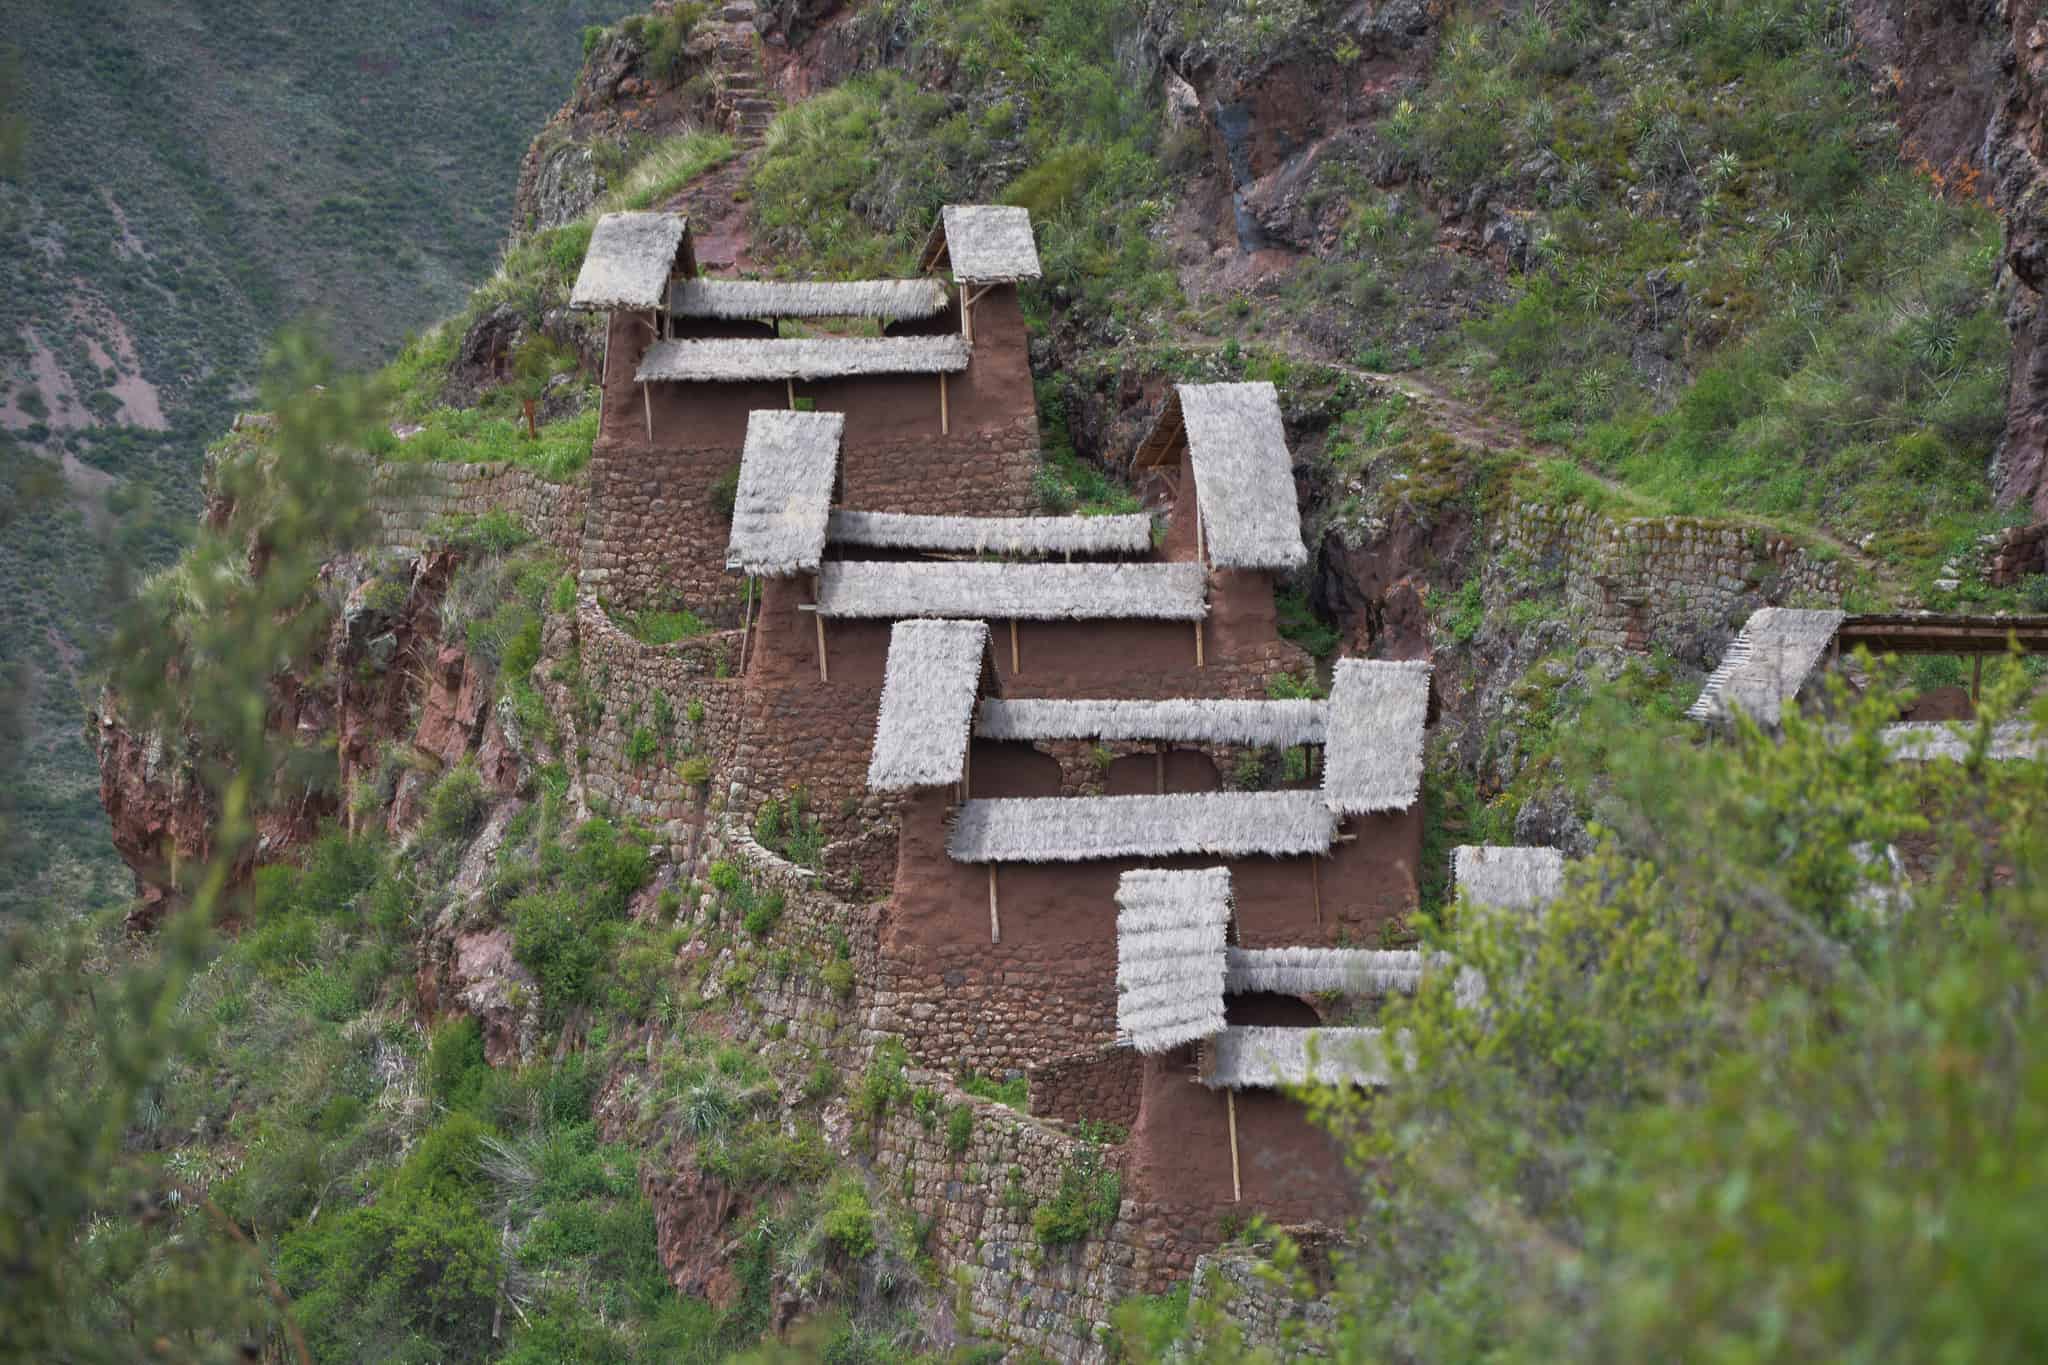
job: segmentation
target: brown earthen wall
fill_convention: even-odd
[[[1110,1124],[1128,1131],[1137,1121],[1142,1084],[1143,1056],[1127,1048],[1107,1045],[1088,1052],[1027,1068],[1030,1114],[1072,1123]]]

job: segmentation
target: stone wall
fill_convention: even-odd
[[[479,516],[498,508],[510,513],[539,538],[550,544],[573,569],[578,565],[588,491],[585,482],[551,483],[529,470],[508,464],[433,462],[376,464],[371,473],[371,503],[376,523],[376,543],[388,550],[413,554],[428,544],[430,533],[440,521]]]
[[[742,685],[736,674],[740,632],[726,631],[659,646],[642,643],[619,628],[596,600],[584,595],[577,606],[577,640],[584,687],[599,711],[594,723],[586,713],[574,716],[576,751],[586,796],[603,800],[620,813],[672,831],[698,823],[718,775],[729,770],[740,738]],[[643,730],[656,742],[656,753],[636,764],[629,756],[635,732]],[[694,757],[708,760],[707,782],[690,786],[683,781],[682,768]],[[660,724],[664,702],[669,725]]]
[[[1110,1044],[1067,1058],[1027,1068],[1030,1113],[1067,1122],[1088,1122],[1113,1125],[1128,1131],[1137,1120],[1143,1077],[1142,1057],[1132,1050]]]
[[[1839,605],[1843,590],[1841,565],[1781,538],[1700,518],[1671,517],[1616,520],[1580,506],[1560,507],[1537,503],[1512,506],[1493,534],[1494,572],[1519,567],[1498,557],[1515,555],[1541,576],[1560,576],[1567,605],[1583,618],[1592,644],[1643,651],[1655,645],[1686,646],[1705,621],[1735,627],[1763,605]]]

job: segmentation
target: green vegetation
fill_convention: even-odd
[[[1033,1228],[1039,1242],[1048,1248],[1074,1244],[1109,1226],[1117,1217],[1122,1197],[1122,1178],[1104,1163],[1098,1150],[1091,1147],[1083,1150],[1063,1171],[1056,1192],[1033,1211]]]
[[[757,811],[753,830],[754,838],[760,845],[801,866],[816,868],[820,865],[825,840],[818,818],[808,811],[809,796],[806,789],[800,786],[791,789],[785,798],[768,798]]]
[[[1019,1111],[1028,1109],[1028,1077],[1020,1073],[1005,1080],[999,1080],[969,1072],[957,1078],[958,1087],[967,1094],[999,1103]]]

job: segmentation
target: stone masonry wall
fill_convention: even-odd
[[[1761,605],[1837,605],[1843,593],[1841,566],[1778,537],[1697,518],[1669,517],[1618,521],[1583,507],[1560,507],[1537,503],[1515,505],[1503,519],[1493,538],[1494,552],[1519,556],[1540,572],[1561,574],[1568,606],[1585,619],[1590,640],[1600,646],[1645,650],[1656,644],[1683,645],[1704,619],[1737,625]]]
[[[1089,1122],[1114,1125],[1128,1131],[1137,1121],[1143,1077],[1142,1057],[1134,1051],[1113,1044],[1027,1069],[1030,1111],[1033,1115],[1072,1123]]]
[[[643,643],[622,631],[593,598],[584,595],[577,604],[577,635],[584,684],[599,713],[593,724],[589,715],[576,716],[578,764],[587,796],[606,800],[616,811],[671,830],[700,822],[712,781],[730,768],[739,737],[742,684],[735,675],[740,633],[728,631],[659,646]],[[684,783],[681,768],[694,757],[709,760],[711,780],[697,786]],[[655,754],[636,764],[629,755],[635,733],[644,729],[656,742]],[[660,724],[664,700],[669,724]]]
[[[559,553],[572,568],[578,564],[588,493],[584,482],[550,483],[529,470],[506,464],[436,462],[376,464],[371,473],[371,503],[377,527],[376,540],[384,549],[412,553],[425,546],[437,521],[476,516],[498,509],[506,510]]]

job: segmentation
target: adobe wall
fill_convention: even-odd
[[[591,462],[591,511],[584,548],[585,585],[615,604],[632,607],[675,598],[723,622],[739,620],[743,581],[723,568],[730,523],[710,502],[717,479],[738,467],[750,413],[788,408],[792,389],[783,383],[650,385],[646,393],[631,379],[653,336],[639,316],[614,314],[602,418]],[[937,376],[875,376],[794,385],[794,394],[820,411],[844,412],[839,505],[865,510],[985,516],[1029,514],[1039,509],[1033,481],[1039,467],[1040,440],[1025,325],[1014,289],[1004,288],[976,304],[976,338],[968,371],[947,378],[947,433],[941,432]]]
[[[583,482],[552,483],[524,468],[502,463],[386,462],[373,465],[369,476],[375,544],[394,553],[416,554],[428,544],[438,523],[477,516],[500,509],[511,513],[538,538],[550,544],[574,569],[581,545],[588,490]]]
[[[1518,556],[1541,574],[1562,576],[1566,604],[1585,621],[1589,640],[1602,646],[1643,650],[1657,644],[1684,646],[1703,620],[1737,625],[1764,605],[1839,606],[1843,591],[1841,566],[1782,539],[1697,518],[1670,517],[1617,520],[1580,506],[1560,507],[1537,503],[1510,506],[1493,536],[1493,574],[1501,574],[1501,555]]]
[[[996,1074],[1057,1061],[1115,1038],[1116,888],[1121,872],[1138,867],[1194,868],[1217,865],[1218,858],[1120,859],[1082,863],[1002,864],[996,873],[1000,942],[991,942],[987,866],[956,863],[945,852],[953,793],[932,791],[914,795],[903,802],[894,892],[881,924],[884,983],[878,1002],[878,1026],[903,1034],[913,1056],[931,1066]],[[1250,858],[1231,860],[1238,941],[1248,947],[1330,944],[1376,945],[1417,905],[1422,816],[1419,804],[1406,812],[1346,819],[1342,833],[1355,836],[1323,858]]]
[[[1310,1222],[1337,1223],[1357,1210],[1358,1183],[1345,1164],[1340,1146],[1312,1123],[1302,1105],[1270,1089],[1234,1092],[1241,1199],[1233,1199],[1229,1098],[1197,1082],[1196,1044],[1145,1059],[1138,1117],[1128,1147],[1133,1195],[1169,1202],[1189,1221],[1247,1218],[1258,1212],[1281,1224]]]

